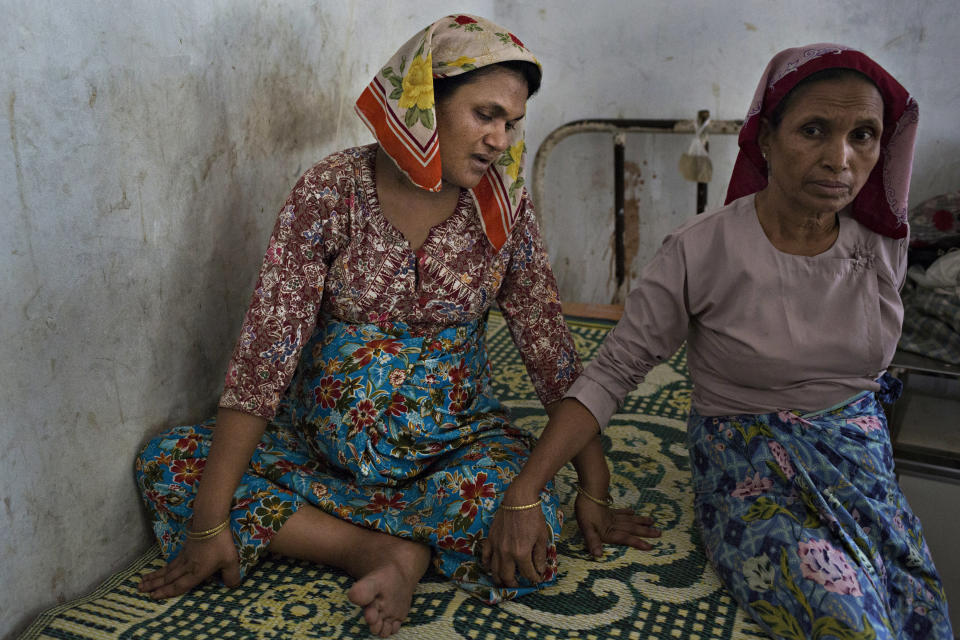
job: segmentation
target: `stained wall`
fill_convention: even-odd
[[[0,401],[0,638],[21,628],[41,610],[84,593],[148,548],[148,527],[133,483],[133,456],[149,436],[166,425],[199,421],[213,411],[229,357],[276,212],[299,174],[329,152],[372,139],[353,113],[353,100],[383,62],[416,31],[450,10],[448,3],[365,0],[327,2],[204,0],[161,3],[143,1],[68,3],[42,1],[0,3],[0,101]],[[460,9],[490,16],[492,2],[460,2]]]

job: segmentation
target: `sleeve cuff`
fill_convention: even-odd
[[[619,410],[619,403],[617,399],[598,383],[584,375],[580,375],[570,388],[565,397],[575,399],[585,406],[597,421],[602,432],[606,428],[611,418]]]
[[[276,409],[264,403],[259,402],[252,398],[243,403],[234,393],[228,390],[223,393],[218,404],[218,408],[224,408],[233,410],[259,417],[269,421],[275,417]]]

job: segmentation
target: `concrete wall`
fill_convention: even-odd
[[[383,62],[417,30],[450,10],[448,3],[365,0],[330,2],[208,0],[65,3],[40,1],[0,3],[0,98],[2,102],[0,155],[0,405],[0,638],[20,629],[41,610],[84,593],[146,549],[149,533],[132,477],[133,457],[147,437],[166,425],[201,420],[211,413],[276,212],[299,174],[330,151],[372,140],[352,111],[354,98]],[[463,10],[492,15],[492,2],[462,2]]]
[[[146,548],[150,538],[132,479],[131,463],[141,442],[166,425],[199,420],[210,414],[276,211],[298,174],[326,153],[370,138],[351,110],[354,98],[383,61],[413,32],[453,8],[441,1],[182,0],[177,2],[30,3],[0,0],[4,18],[0,23],[0,204],[0,530],[0,637],[16,632],[42,609],[84,593]],[[480,0],[457,3],[456,10],[480,13],[511,27],[541,58],[547,71],[542,92],[529,106],[528,147],[534,151],[549,131],[571,119],[589,117],[679,117],[707,107],[719,118],[741,118],[760,72],[770,55],[784,46],[831,39],[863,47],[898,76],[921,102],[922,116],[914,200],[958,187],[960,135],[947,113],[958,100],[955,0],[830,2],[657,0],[574,2]],[[562,142],[548,166],[548,197],[541,206],[566,297],[584,299],[596,288],[607,301],[609,239],[596,232],[612,215],[610,157],[607,137]],[[668,229],[693,209],[668,179],[686,140],[631,142],[631,211],[635,270]],[[715,138],[714,200],[721,196],[733,148]]]

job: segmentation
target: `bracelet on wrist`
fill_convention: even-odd
[[[609,495],[602,499],[595,497],[585,490],[579,482],[574,485],[578,493],[596,504],[606,507],[612,507],[613,501],[612,497]]]
[[[501,503],[500,508],[509,511],[519,511],[531,509],[540,506],[542,503],[542,499],[539,499],[535,502],[530,504],[514,506]]]
[[[194,531],[188,528],[185,531],[185,535],[188,540],[201,541],[210,539],[218,535],[228,527],[229,523],[229,518],[214,527],[206,530],[198,531]]]

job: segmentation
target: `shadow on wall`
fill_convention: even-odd
[[[6,101],[17,183],[20,216],[13,215],[7,238],[16,250],[2,262],[13,286],[4,303],[16,312],[4,316],[3,398],[11,398],[0,459],[4,489],[0,515],[10,517],[6,549],[0,555],[0,612],[0,637],[23,629],[41,610],[85,592],[143,550],[148,532],[130,471],[139,445],[163,428],[202,420],[212,413],[277,211],[300,173],[333,149],[341,101],[339,65],[345,46],[342,28],[346,12],[319,5],[307,8],[238,1],[210,9],[200,3],[161,8],[145,6],[74,9],[49,17],[42,8],[16,10],[16,37],[0,46],[18,56]],[[106,523],[92,530],[75,527],[77,521]],[[101,30],[78,35],[92,21]]]
[[[227,363],[235,343],[276,214],[300,173],[326,153],[334,137],[339,98],[329,87],[336,87],[337,68],[315,68],[318,51],[310,49],[308,40],[280,16],[261,13],[246,5],[233,6],[209,26],[207,59],[225,62],[205,67],[201,74],[183,78],[173,91],[191,101],[197,117],[193,130],[182,134],[193,139],[166,163],[171,187],[182,185],[187,193],[169,241],[174,250],[161,278],[172,302],[188,307],[162,328],[159,344],[178,344],[180,359],[175,371],[161,372],[177,390],[199,386],[203,393],[189,407],[171,406],[171,420],[200,420],[214,411]],[[332,28],[317,11],[320,34]]]

